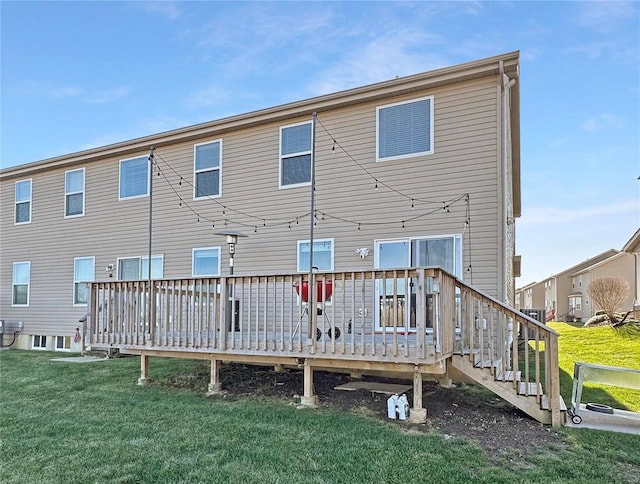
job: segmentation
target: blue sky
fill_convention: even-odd
[[[523,217],[517,221],[517,252],[523,256],[523,276],[516,281],[519,287],[558,272],[610,248],[620,249],[640,225],[640,2],[78,2],[1,2],[1,137],[0,166],[4,168],[176,128],[516,50],[521,52],[521,113]]]

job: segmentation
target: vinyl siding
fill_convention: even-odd
[[[314,226],[314,238],[334,238],[335,270],[364,270],[373,268],[374,240],[463,233],[467,207],[462,199],[449,208],[449,213],[442,211],[442,202],[470,193],[470,229],[463,237],[463,258],[464,279],[494,296],[504,276],[499,274],[499,206],[502,195],[498,174],[501,164],[497,150],[499,126],[495,77],[489,77],[359,104],[343,108],[318,112],[316,139],[316,210],[327,215]],[[310,187],[278,189],[279,127],[313,119],[310,115],[222,133],[213,131],[196,139],[157,148],[156,159],[162,175],[153,177],[153,255],[164,255],[164,278],[191,277],[192,247],[221,247],[223,275],[228,273],[228,251],[223,237],[212,234],[229,220],[227,227],[243,231],[250,237],[239,240],[235,262],[235,274],[296,272],[296,241],[309,239]],[[144,150],[124,156],[106,158],[73,168],[85,167],[85,217],[64,219],[64,175],[69,166],[34,173],[32,224],[13,226],[13,179],[2,180],[2,257],[0,270],[2,318],[9,320],[24,319],[28,334],[72,335],[86,309],[73,306],[73,257],[96,256],[96,280],[108,280],[103,268],[110,263],[117,267],[117,258],[148,255],[148,197],[118,201],[119,159],[148,155]],[[434,95],[434,154],[376,163],[376,106],[427,96]],[[222,139],[222,198],[193,201],[193,144]],[[12,262],[31,260],[30,307],[11,308],[11,274]],[[352,157],[380,181],[418,199],[433,200],[433,204],[416,201],[412,211],[411,201],[381,186],[374,191],[374,181],[353,162]],[[372,253],[362,261],[354,251],[359,247],[369,247]],[[357,225],[329,218],[338,217],[363,223],[358,232]],[[332,138],[337,140],[349,153],[333,147]],[[257,220],[235,213],[231,209],[255,215]],[[200,217],[202,222],[186,207],[187,203]],[[215,229],[206,220],[215,219]],[[180,208],[178,195],[184,202]]]

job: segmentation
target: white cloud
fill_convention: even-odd
[[[591,1],[587,2],[577,2],[573,4],[578,10],[577,20],[582,25],[603,32],[610,32],[618,29],[621,23],[635,18],[637,23],[638,13],[637,2],[614,1],[598,2]]]
[[[588,118],[581,124],[581,128],[591,134],[611,129],[619,129],[624,125],[618,116],[612,114],[604,113],[599,115]]]
[[[165,1],[152,1],[150,2],[142,2],[142,6],[144,10],[151,13],[158,14],[172,20],[179,18],[183,14],[175,2]]]
[[[60,97],[75,97],[80,96],[84,91],[80,88],[72,86],[58,86],[60,87],[55,87],[50,91],[50,95],[57,98]]]
[[[121,87],[103,91],[92,95],[86,100],[90,104],[100,104],[112,102],[127,95],[131,89],[128,87]]]
[[[215,83],[204,88],[194,91],[187,96],[186,101],[187,106],[194,108],[209,107],[225,103],[230,99],[231,93],[227,87],[221,84]]]
[[[308,85],[307,89],[311,95],[319,95],[342,90],[356,86],[392,79],[398,76],[403,76],[425,71],[449,65],[450,61],[440,54],[434,54],[435,48],[427,54],[424,53],[428,45],[439,45],[445,40],[440,37],[420,30],[405,29],[392,32],[387,32],[359,48],[351,49],[343,60],[321,73]]]
[[[574,224],[585,223],[599,217],[612,217],[622,215],[631,217],[635,216],[637,221],[640,211],[640,204],[638,200],[629,199],[625,201],[609,204],[605,204],[609,194],[603,192],[603,204],[598,206],[578,208],[529,207],[526,213],[518,222],[518,227],[535,226],[541,229],[547,227],[556,229],[556,226],[566,224]]]

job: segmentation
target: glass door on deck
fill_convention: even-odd
[[[376,280],[376,292],[375,296],[376,308],[375,322],[377,331],[393,331],[394,327],[402,330],[406,328],[409,314],[407,302],[408,286],[409,281],[400,272],[395,280],[390,273],[387,278]],[[374,264],[376,269],[401,269],[410,267],[411,255],[410,251],[411,245],[409,240],[395,240],[393,241],[382,241],[376,243]],[[412,326],[415,327],[415,321]]]

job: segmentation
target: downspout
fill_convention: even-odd
[[[503,239],[506,243],[509,226],[514,223],[512,214],[508,208],[508,184],[513,180],[507,179],[509,156],[508,143],[511,143],[510,131],[507,124],[510,123],[510,90],[516,83],[516,79],[510,79],[504,72],[504,62],[500,61],[499,66],[502,79],[502,97],[501,101],[502,119],[502,131],[501,135],[502,141],[502,178],[503,182],[502,191],[502,213],[501,219],[503,230]],[[508,254],[505,246],[503,246],[502,257],[503,276],[500,291],[500,299],[509,304],[513,301],[508,301],[508,291],[509,283],[508,278],[512,275],[506,269],[512,267],[512,263],[508,262],[512,254]]]

